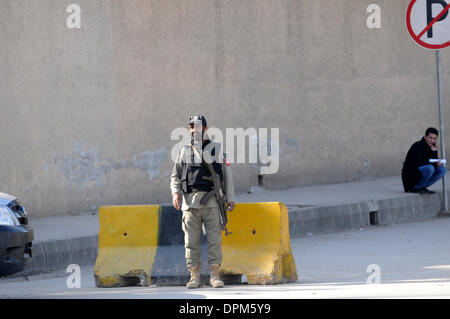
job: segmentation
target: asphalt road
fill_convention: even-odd
[[[30,276],[0,279],[0,298],[126,298],[139,299],[143,298],[190,299],[217,298],[221,299],[280,298],[286,299],[313,298],[450,298],[450,218],[442,217],[422,222],[372,227],[329,234],[309,234],[305,237],[291,240],[300,281],[295,283],[265,286],[253,286],[245,284],[227,286],[222,289],[214,289],[206,286],[193,290],[188,290],[184,287],[144,287],[96,288],[93,277],[93,265],[81,267],[80,288],[68,288],[67,281],[71,274],[63,270]]]

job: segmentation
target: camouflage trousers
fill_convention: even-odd
[[[182,228],[184,232],[186,265],[189,267],[194,266],[200,266],[201,262],[201,242],[202,224],[203,222],[206,233],[207,241],[208,263],[211,264],[222,264],[222,231],[219,214],[218,207],[206,207],[197,209],[191,208],[188,210],[183,211],[182,224]]]

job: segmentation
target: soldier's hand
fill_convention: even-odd
[[[180,206],[182,202],[182,198],[181,194],[177,193],[174,193],[173,196],[173,207],[174,205],[175,209],[180,210]]]
[[[235,202],[229,202],[228,205],[228,211],[233,211],[233,210],[235,206]]]

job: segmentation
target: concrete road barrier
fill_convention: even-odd
[[[266,202],[264,203],[249,203],[237,204],[234,211],[229,213],[228,236],[223,236],[223,256],[222,273],[227,274],[245,274],[249,284],[273,284],[297,281],[297,273],[295,261],[292,253],[289,232],[289,220],[287,208],[282,202]]]
[[[138,206],[103,206],[99,208],[100,229],[99,234],[98,255],[94,270],[94,276],[97,287],[111,287],[141,285],[146,286],[151,284],[162,285],[184,285],[190,278],[185,264],[184,235],[181,226],[182,213],[169,205],[142,205]],[[238,283],[244,273],[247,277],[249,284],[272,284],[297,280],[295,262],[292,256],[289,235],[289,224],[286,206],[281,203],[254,203],[250,204],[237,204],[235,210],[229,214],[229,229],[232,233],[227,236],[223,235],[223,273],[226,283]],[[202,235],[202,256],[201,279],[205,284],[209,276],[206,252],[206,237]]]
[[[158,243],[158,238],[159,216],[160,210],[159,206],[150,205],[148,206],[105,206],[99,208],[99,214],[100,226],[99,235],[98,254],[94,270],[95,283],[97,287],[112,287],[129,285],[129,281],[139,280],[137,283],[148,285],[151,279],[150,277],[152,266],[154,262]]]

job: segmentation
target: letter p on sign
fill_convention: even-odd
[[[450,0],[411,0],[407,10],[406,19],[407,28],[413,40],[423,47],[436,50],[444,48],[450,45],[450,17],[449,13],[450,5]]]

